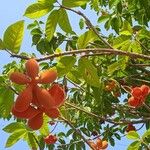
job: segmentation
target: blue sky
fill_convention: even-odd
[[[31,0],[26,0],[22,1],[18,0],[1,0],[0,11],[0,37],[2,38],[4,31],[7,27],[9,25],[19,20],[20,20],[24,19],[26,22],[26,24],[33,21],[24,17],[23,16],[24,11],[27,6],[33,2],[35,1]],[[8,124],[8,121],[6,121],[0,120],[0,140],[1,138],[0,145],[0,150],[4,150],[6,148],[4,148],[7,137],[8,139],[8,134],[2,131],[2,128]],[[23,43],[21,50],[24,51],[31,53],[31,50],[33,50],[31,47],[31,37],[29,36],[29,32],[26,32],[25,35],[23,42]],[[116,139],[116,146],[114,147],[109,147],[108,150],[126,150],[127,145],[132,141],[127,141],[124,137],[121,141],[117,141]],[[0,51],[0,73],[2,70],[3,65],[8,63],[8,62],[12,60],[6,52],[2,51]],[[75,14],[70,13],[69,15],[71,20],[74,31],[77,31],[79,34],[80,32],[81,31],[77,28],[78,24],[79,17],[75,16],[73,15]],[[28,150],[28,147],[26,143],[22,141],[19,141],[14,147],[8,148],[6,149],[11,150],[18,150],[22,149],[24,150]],[[91,20],[92,22],[96,23],[96,20],[92,12],[87,11],[85,12]],[[65,130],[64,128],[60,127],[59,129]],[[106,34],[105,30],[104,33]],[[143,132],[142,130],[141,133]]]

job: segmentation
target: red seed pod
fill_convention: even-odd
[[[148,95],[150,91],[150,87],[146,85],[143,85],[139,88],[141,88],[142,94],[143,96],[147,96]]]
[[[142,91],[140,87],[137,87],[133,88],[131,92],[132,96],[137,98],[142,95]]]
[[[131,124],[128,124],[126,128],[126,132],[135,131],[136,131],[135,125],[134,127],[133,124],[129,123]]]
[[[96,144],[99,150],[102,146],[102,141],[99,137],[96,141]]]
[[[101,149],[106,149],[108,147],[108,143],[105,139],[103,142],[102,140],[102,145]]]
[[[90,140],[89,142],[88,140],[89,145],[95,150],[97,150],[97,146],[94,142]]]
[[[46,109],[44,110],[45,114],[51,118],[58,118],[60,115],[59,110],[56,108],[52,108],[50,109]]]
[[[32,78],[34,78],[38,76],[39,70],[39,66],[36,60],[32,58],[28,60],[25,65],[26,66],[26,70],[27,74],[28,75]]]
[[[51,83],[55,81],[57,77],[57,71],[53,69],[49,69],[51,70],[46,70],[40,73],[40,77],[38,82],[44,84],[46,84]]]
[[[53,144],[58,140],[56,136],[54,135],[48,135],[48,136],[44,138],[44,142],[47,144]]]
[[[58,84],[53,84],[51,88],[49,90],[50,95],[51,95],[54,100],[55,104],[55,105],[53,106],[58,107],[64,103],[65,99],[65,92],[63,88]]]
[[[11,72],[9,79],[13,82],[17,84],[21,84],[21,85],[29,83],[30,81],[29,77],[22,73],[18,72],[13,72],[12,74]]]
[[[132,98],[131,96],[128,100],[128,104],[129,106],[138,107],[140,104],[140,100],[132,96]]]
[[[36,90],[36,95],[38,99],[38,103],[39,103],[41,107],[43,107],[47,109],[49,109],[53,107],[54,107],[55,103],[53,98],[52,97],[46,89],[44,89],[37,87]]]
[[[18,112],[22,112],[26,110],[29,106],[32,100],[32,86],[29,85],[25,88],[27,89],[25,89],[21,92],[17,98],[15,103],[14,106],[15,108]]]
[[[40,129],[43,123],[43,113],[40,113],[38,114],[32,118],[28,120],[28,127],[34,130],[36,130]]]
[[[17,117],[17,118],[26,119],[31,119],[32,118],[41,112],[39,109],[35,109],[34,107],[30,106],[29,105],[28,109],[22,112],[18,112],[15,108],[14,106],[13,106],[11,111],[13,115]]]

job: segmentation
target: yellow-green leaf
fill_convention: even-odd
[[[60,10],[59,8],[59,18],[58,23],[59,25],[62,30],[68,33],[71,33],[72,31],[72,30],[69,20],[68,15],[66,11],[66,10],[61,8]]]
[[[97,39],[97,35],[91,30],[88,31],[83,34],[78,38],[77,43],[79,49],[86,48],[87,45],[91,42],[92,42]]]
[[[48,3],[35,3],[31,5],[30,5],[26,10],[24,15],[29,18],[33,19],[41,17],[45,15],[50,12],[53,8],[53,6],[51,5],[46,4]]]
[[[5,147],[7,148],[12,146],[16,143],[22,138],[23,138],[26,133],[26,130],[19,130],[10,135],[8,139],[7,140]]]
[[[97,74],[97,70],[90,61],[91,60],[89,60],[86,58],[81,58],[79,61],[79,70],[82,75],[82,76],[86,82],[90,85],[95,87],[99,87],[100,86],[100,82],[99,78]]]
[[[24,32],[24,21],[22,20],[23,21],[19,21],[9,26],[6,30],[4,34],[3,41],[5,48],[9,50],[14,53],[18,53],[20,49],[23,38]]]
[[[46,24],[46,32],[45,30],[47,38],[49,41],[51,40],[56,29],[57,23],[58,23],[58,19],[59,15],[58,10],[53,10],[55,11],[51,11],[53,12],[48,16]]]
[[[128,132],[129,133],[125,136],[129,139],[134,140],[140,139],[140,138],[139,134],[135,131],[132,131]]]
[[[6,49],[5,48],[5,47],[3,42],[0,38],[0,50]]]
[[[84,5],[90,1],[88,0],[63,0],[62,3],[64,6],[72,8],[72,7],[76,7]]]

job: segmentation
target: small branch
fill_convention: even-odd
[[[54,127],[50,133],[52,133],[56,128],[58,124],[58,122],[57,122]]]
[[[73,12],[82,17],[85,19],[86,24],[89,28],[93,30],[93,31],[98,37],[102,42],[110,48],[113,49],[113,48],[106,40],[101,37],[97,29],[93,26],[91,22],[81,11],[77,11],[75,10],[62,5],[58,2],[57,2],[60,6],[60,7]]]
[[[104,118],[105,117],[100,117],[100,116],[93,113],[87,111],[82,108],[79,107],[74,105],[75,104],[73,104],[66,102],[65,103],[65,104],[76,109],[85,113],[89,115],[98,119],[103,120],[109,123],[116,125],[125,125],[130,123],[135,124],[144,123],[150,121],[150,117],[145,118],[138,120],[134,120],[130,121],[132,120],[128,121],[130,120],[123,120],[123,119],[119,121],[121,122],[117,122],[112,119]]]
[[[143,105],[150,113],[150,108],[144,101]]]
[[[60,117],[63,121],[64,119],[64,123],[65,122],[78,134],[89,147],[93,150],[95,149],[89,144],[89,143],[87,139],[81,134],[79,130],[78,130],[73,126],[71,122],[70,122],[66,119],[62,117]]]

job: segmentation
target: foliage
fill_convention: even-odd
[[[150,13],[150,1],[148,0],[93,0],[64,0],[60,1],[52,0],[37,0],[36,2],[28,6],[24,12],[24,16],[32,20],[28,26],[25,21],[21,20],[9,25],[0,41],[0,49],[9,53],[11,57],[15,57],[20,59],[20,61],[9,62],[3,68],[0,78],[0,119],[12,119],[15,121],[2,129],[10,135],[6,143],[6,147],[10,147],[21,139],[27,142],[30,148],[35,149],[40,148],[40,150],[45,148],[50,149],[56,149],[81,150],[85,150],[89,146],[94,149],[89,143],[89,140],[94,140],[100,137],[103,141],[108,141],[109,145],[114,146],[116,139],[121,140],[124,135],[129,139],[134,140],[128,147],[128,150],[150,149],[150,129],[150,119],[149,115],[150,109],[150,101],[149,90],[146,96],[142,100],[138,98],[140,105],[133,107],[128,103],[128,99],[132,94],[134,87],[140,87],[143,85],[150,87],[150,63],[150,33],[149,29]],[[65,102],[59,109],[61,116],[55,119],[50,118],[44,115],[44,122],[40,130],[36,131],[32,130],[26,126],[26,120],[15,118],[11,112],[11,108],[15,101],[16,95],[25,88],[10,81],[9,77],[12,72],[17,71],[24,73],[25,69],[24,65],[27,59],[34,58],[39,62],[40,68],[42,70],[53,68],[57,70],[58,75],[57,82],[62,85],[66,92],[66,98]],[[24,31],[29,30],[32,38],[32,47],[36,48],[36,52],[31,54],[25,53],[21,53],[21,47],[24,35]],[[58,125],[65,126],[67,130],[55,133],[58,139],[57,144],[45,144],[43,139],[53,132]],[[81,30],[80,35],[75,31],[70,13],[74,13],[79,20],[77,29]],[[91,22],[84,10],[94,14],[96,18],[96,24]],[[135,125],[136,131],[126,130],[129,124]],[[141,136],[137,131],[145,126],[145,133]],[[46,84],[40,87],[47,89],[53,84]],[[42,20],[43,15],[45,18],[43,22]],[[39,58],[38,52],[41,54]],[[107,30],[104,33],[103,29]]]

